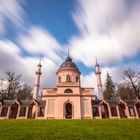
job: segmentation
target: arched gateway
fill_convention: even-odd
[[[72,107],[72,103],[68,102],[64,104],[64,115],[66,116],[63,116],[67,119],[71,119],[72,117],[73,108]]]
[[[18,105],[15,101],[15,103],[11,105],[11,107],[9,117],[11,119],[15,119],[17,116],[18,109]]]

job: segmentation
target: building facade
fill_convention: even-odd
[[[33,98],[32,100],[17,100],[19,99],[11,100],[0,100],[0,119],[10,119],[8,118],[17,119],[32,119],[30,118],[39,119],[91,119],[96,118],[100,119],[105,118],[119,118],[117,119],[124,118],[136,118],[136,119],[140,118],[140,99],[130,100],[125,100],[119,99],[115,101],[113,100],[105,100],[103,94],[102,84],[101,77],[101,73],[99,65],[97,61],[95,66],[96,70],[95,74],[96,74],[99,99],[97,99],[95,95],[94,88],[85,88],[81,87],[80,72],[77,66],[68,55],[68,56],[65,60],[60,66],[56,74],[56,88],[44,88],[42,94],[42,98],[40,101],[38,98],[39,88],[40,84],[41,68],[42,66],[40,62],[37,66],[35,80]]]

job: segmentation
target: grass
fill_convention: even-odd
[[[140,140],[140,120],[0,120],[0,140]]]

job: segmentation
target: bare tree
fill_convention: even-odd
[[[28,85],[26,84],[25,83],[19,91],[17,96],[19,100],[32,99],[32,88]]]
[[[32,89],[29,85],[23,84],[22,84],[20,80],[21,76],[22,75],[17,75],[13,72],[8,71],[6,72],[6,76],[5,80],[3,77],[0,81],[0,85],[1,83],[0,88],[1,86],[0,90],[0,94],[2,99],[11,100],[16,98],[14,97],[19,97],[17,98],[22,99],[31,98],[31,93]]]
[[[1,78],[0,81],[0,99],[2,99],[6,98],[7,84],[7,83],[4,78]]]
[[[123,99],[135,99],[136,97],[134,93],[133,94],[133,89],[129,87],[129,86],[124,83],[120,83],[122,84],[117,84],[117,95]]]
[[[16,75],[14,74],[16,73],[12,72],[7,71],[6,74],[7,78],[6,79],[8,82],[7,94],[6,98],[8,99],[12,99],[16,97],[14,96],[17,96],[18,90],[20,90],[21,86],[20,81],[21,75]]]
[[[133,93],[138,97],[140,97],[140,73],[137,71],[133,70],[129,68],[129,69],[124,71],[123,74],[122,78],[126,81],[125,82],[129,88],[133,89]]]

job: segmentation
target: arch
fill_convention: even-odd
[[[64,103],[64,118],[68,119],[72,119],[73,115],[74,107],[73,108],[73,103],[68,100],[68,101]]]
[[[109,106],[109,103],[103,99],[104,100],[101,100],[100,104],[103,105],[101,104],[105,104]]]
[[[63,92],[66,93],[72,93],[74,92],[70,89],[67,89]]]
[[[0,117],[6,117],[7,115],[8,109],[8,105],[5,105],[3,101],[1,99],[0,102]]]
[[[32,105],[37,105],[38,106],[39,105],[38,101],[34,99],[35,100],[31,100],[33,101],[29,104]]]
[[[71,78],[70,75],[67,75],[66,78],[66,82],[71,82]]]
[[[103,99],[104,100],[101,100],[100,104],[101,108],[102,118],[109,118],[109,111],[108,106],[109,108],[109,103],[107,102]]]
[[[140,117],[140,100],[137,100],[136,104],[136,108],[138,115],[139,119]]]
[[[16,119],[17,118],[18,108],[20,105],[18,101],[17,103],[16,99],[11,105],[10,113],[9,114],[9,118],[14,119]]]
[[[120,116],[120,118],[127,118],[125,111],[126,109],[126,105],[128,104],[124,103],[126,102],[120,101],[118,104]]]
[[[11,105],[14,104],[18,104],[20,107],[21,103],[19,100],[15,99],[12,103]]]
[[[36,116],[33,116],[32,112],[33,110],[33,106],[36,104],[33,102],[27,107],[29,107],[28,112],[28,118],[31,119],[29,118],[34,118]]]
[[[136,104],[140,104],[140,100],[136,100]]]
[[[121,98],[118,103],[119,104],[124,104],[126,107],[127,103],[122,100]]]
[[[28,108],[29,106],[28,113],[28,118],[35,118],[35,114],[33,112],[33,108],[34,106],[38,106],[40,104],[35,100],[34,100],[29,104]]]

